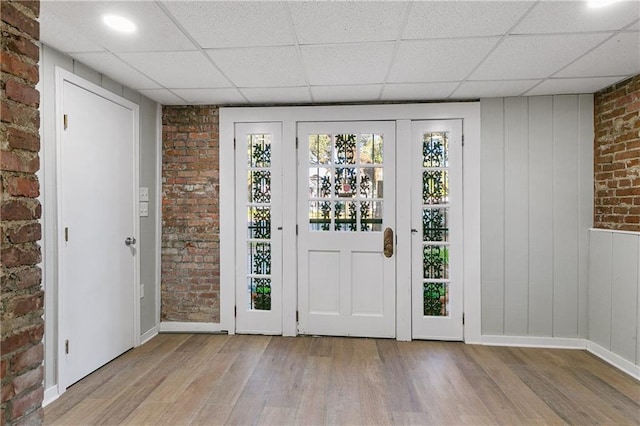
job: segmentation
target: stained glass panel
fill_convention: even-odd
[[[422,149],[423,163],[423,167],[448,167],[448,133],[436,132],[438,133],[427,133],[423,135],[423,144]]]
[[[339,134],[335,136],[335,151],[336,159],[335,163],[340,165],[351,164],[356,164],[356,134]]]
[[[437,242],[441,241],[445,242],[449,240],[448,217],[448,208],[424,208],[422,216],[423,237],[423,241]]]
[[[356,168],[352,167],[345,167],[343,168],[337,168],[335,176],[335,196],[342,198],[352,198],[356,195],[357,187],[357,181]]]
[[[423,187],[422,194],[424,204],[444,204],[448,202],[448,171],[444,170],[425,170],[422,174]]]
[[[270,239],[271,235],[271,207],[248,207],[248,238],[253,239]]]
[[[361,134],[358,145],[359,153],[359,164],[383,164],[383,136],[379,134]]]
[[[270,203],[271,199],[271,174],[269,170],[248,170],[248,182],[250,189],[248,192],[248,201],[252,203]]]
[[[350,231],[352,232],[357,230],[357,217],[356,204],[353,202],[336,202],[335,205],[335,231]]]
[[[449,251],[447,246],[429,245],[423,246],[423,278],[428,279],[449,279]]]
[[[383,168],[378,167],[376,168],[368,168],[361,168],[359,172],[360,174],[360,196],[366,198],[383,198]]]
[[[248,288],[250,295],[250,304],[249,309],[256,310],[271,310],[271,278],[258,278],[248,277]]]
[[[271,135],[267,134],[266,135],[260,134],[255,134],[251,135],[248,135],[248,167],[271,167]]]
[[[309,135],[309,164],[331,164],[331,154],[332,150],[331,143],[331,135],[321,134],[323,135]]]
[[[448,283],[436,283],[430,282],[423,284],[423,298],[424,316],[448,316]]]

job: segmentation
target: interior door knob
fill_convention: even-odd
[[[125,245],[129,246],[137,244],[136,243],[136,239],[133,237],[127,237],[125,240]]]

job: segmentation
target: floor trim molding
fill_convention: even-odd
[[[599,345],[591,341],[587,341],[587,351],[613,366],[640,381],[640,367]]]
[[[222,331],[220,323],[189,322],[161,322],[160,325],[159,332],[172,333],[217,333]]]
[[[491,335],[482,335],[482,344],[490,346],[509,346],[532,347],[546,348],[569,349],[586,349],[587,347],[585,339],[573,338],[560,338],[548,337],[526,336],[513,336]]]

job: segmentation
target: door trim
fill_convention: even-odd
[[[55,156],[56,172],[56,217],[54,234],[57,238],[56,249],[56,264],[57,270],[55,274],[57,285],[57,293],[56,297],[57,307],[55,317],[57,357],[56,365],[57,369],[56,379],[59,396],[66,391],[66,387],[71,384],[65,381],[65,367],[64,363],[65,347],[64,341],[60,336],[64,336],[65,324],[62,313],[64,312],[64,300],[61,284],[63,280],[64,263],[63,216],[61,211],[63,190],[61,149],[63,130],[63,88],[65,81],[131,110],[133,123],[134,163],[134,177],[133,186],[134,202],[133,221],[134,237],[140,241],[139,218],[137,212],[139,193],[139,152],[140,148],[139,133],[139,105],[134,103],[80,77],[62,68],[55,66],[55,116],[56,152]],[[140,346],[140,258],[139,254],[134,257],[134,270],[133,313],[134,347]]]
[[[465,316],[464,341],[468,343],[481,343],[480,230],[480,102],[453,102],[449,103],[296,107],[251,107],[221,108],[219,112],[220,122],[220,199],[234,200],[234,152],[233,148],[234,122],[282,122],[283,136],[282,165],[286,173],[294,173],[290,176],[283,176],[283,205],[296,205],[296,184],[295,173],[297,166],[295,143],[296,139],[296,124],[300,121],[353,121],[396,120],[397,143],[407,135],[410,141],[411,120],[462,119],[465,139],[463,159],[464,211],[464,308]],[[234,302],[235,298],[235,203],[220,203],[220,297],[221,329],[235,334]],[[411,277],[406,278],[406,273],[397,272],[396,339],[401,340],[411,340]],[[283,272],[283,335],[288,336],[297,336],[296,310],[297,302],[297,268],[286,268]],[[406,253],[411,251],[410,220],[400,220],[402,213],[410,211],[410,197],[399,194],[396,200],[397,224],[397,251]],[[295,259],[297,246],[295,231],[296,209],[284,209],[283,217],[283,259]],[[408,150],[397,150],[397,164],[407,164]],[[403,271],[402,265],[397,264],[398,271]]]

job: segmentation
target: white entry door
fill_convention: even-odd
[[[282,334],[282,231],[281,136],[282,132],[281,123],[239,123],[235,125],[236,179],[236,287],[236,333]]]
[[[381,337],[395,337],[395,240],[393,233],[395,226],[395,122],[316,122],[298,123],[298,290],[299,334]]]
[[[412,126],[412,227],[412,338],[419,339],[463,340],[463,251],[462,228],[463,221],[462,198],[462,120],[443,120],[439,121],[413,121]]]
[[[135,340],[134,310],[137,279],[137,247],[134,241],[137,236],[136,200],[137,174],[137,106],[123,99],[121,103],[106,98],[66,80],[62,80],[62,98],[61,105],[65,123],[59,134],[59,188],[60,278],[59,282],[60,300],[60,355],[62,371],[59,382],[65,387],[75,382],[134,346]]]

